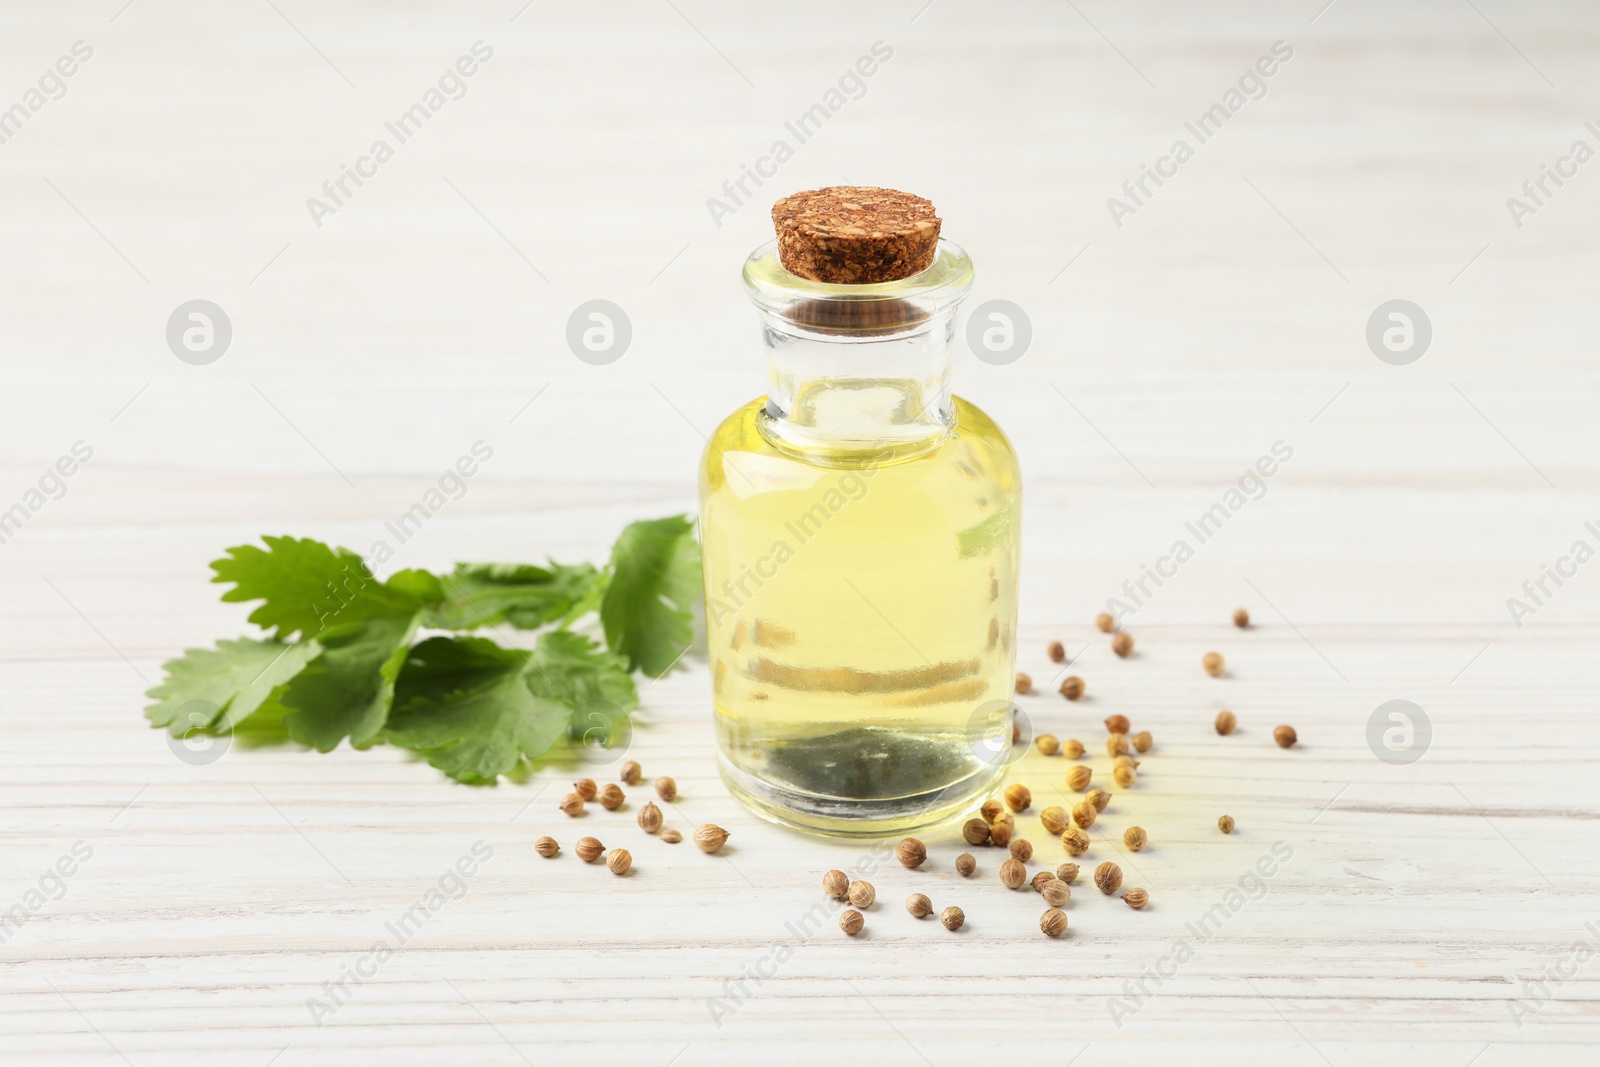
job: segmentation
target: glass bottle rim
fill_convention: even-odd
[[[812,281],[790,273],[781,265],[775,239],[756,248],[745,261],[742,274],[747,295],[762,310],[779,312],[803,301],[821,301],[855,303],[910,301],[927,308],[931,305],[936,308],[958,303],[969,293],[974,277],[974,267],[966,251],[951,241],[940,238],[933,261],[928,268],[907,278],[889,282],[861,284],[835,284]]]

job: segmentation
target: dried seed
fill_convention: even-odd
[[[1149,897],[1147,891],[1142,888],[1135,887],[1125,891],[1123,898],[1125,903],[1136,910],[1144,908],[1148,902]]]
[[[822,883],[825,894],[831,899],[842,901],[847,899],[849,884],[849,878],[840,870],[830,870],[825,873]]]
[[[1020,744],[1021,738],[1020,725],[1013,721],[1012,741],[1012,745]]]
[[[1232,618],[1233,624],[1237,627],[1242,629],[1248,627],[1250,623],[1250,616],[1248,611],[1242,607],[1234,611]]]
[[[1069,739],[1063,746],[1063,754],[1070,759],[1078,759],[1084,756],[1086,751],[1081,741],[1074,739]]]
[[[1065,650],[1060,641],[1051,641],[1047,647],[1047,654],[1051,661],[1059,663],[1065,661]]]
[[[1053,835],[1057,835],[1063,831],[1068,823],[1068,813],[1062,806],[1051,806],[1041,810],[1040,819],[1044,829]]]
[[[1052,756],[1057,755],[1060,749],[1060,741],[1052,734],[1041,734],[1035,740],[1035,746],[1044,756]]]
[[[1020,888],[1027,880],[1026,870],[1022,862],[1015,859],[1008,859],[1000,867],[1000,879],[1004,885],[1013,890]]]
[[[670,844],[675,844],[681,842],[682,836],[680,832],[675,829],[669,828],[663,830],[659,835],[661,840]]]
[[[1066,776],[1066,784],[1075,791],[1083,791],[1089,784],[1092,779],[1092,768],[1081,764],[1072,767]]]
[[[695,843],[700,850],[708,854],[714,854],[723,847],[730,835],[727,831],[713,824],[704,824],[696,829],[694,836]]]
[[[1101,789],[1096,788],[1090,790],[1085,796],[1085,800],[1092,804],[1097,812],[1104,812],[1110,801],[1110,795]]]
[[[1104,723],[1109,734],[1127,734],[1130,728],[1130,722],[1126,715],[1115,714],[1106,718]]]
[[[1234,818],[1228,815],[1223,815],[1218,820],[1217,824],[1220,831],[1225,834],[1231,834],[1235,828],[1236,824]]]
[[[1124,843],[1129,850],[1136,852],[1142,850],[1148,840],[1146,831],[1142,827],[1132,826],[1125,830],[1123,836]]]
[[[1040,921],[1040,930],[1049,937],[1056,938],[1066,932],[1068,925],[1068,917],[1059,908],[1051,907],[1042,914]]]
[[[611,873],[619,876],[627,874],[631,868],[632,862],[632,856],[626,849],[612,849],[607,856],[607,866]]]
[[[1024,695],[1032,692],[1032,681],[1030,676],[1023,672],[1017,672],[1015,676],[1015,691],[1017,694]]]
[[[1002,804],[998,799],[990,798],[983,803],[980,808],[980,814],[986,823],[992,824],[1002,813],[1004,809]]]
[[[957,872],[963,876],[970,876],[976,871],[976,859],[969,853],[962,853],[956,858],[955,865]]]
[[[1213,677],[1218,677],[1224,672],[1225,662],[1223,656],[1215,651],[1205,653],[1202,659],[1202,666],[1206,673]]]
[[[1130,741],[1135,751],[1142,753],[1148,752],[1153,745],[1153,739],[1150,731],[1141,731],[1131,736]]]
[[[581,860],[587,863],[597,859],[605,852],[604,847],[600,841],[592,837],[584,837],[579,839],[575,846],[575,852]]]
[[[1069,884],[1075,881],[1079,873],[1079,865],[1069,862],[1059,865],[1056,872],[1056,877],[1065,883]]]
[[[923,843],[915,838],[909,837],[902,840],[896,847],[896,858],[905,867],[914,869],[922,864],[927,858],[927,852]]]
[[[947,929],[952,931],[957,930],[964,924],[964,913],[961,908],[952,906],[944,909],[941,915],[941,923]]]
[[[674,779],[667,776],[661,776],[656,779],[654,785],[657,795],[665,802],[672,802],[677,797],[677,787]]]
[[[1126,789],[1132,787],[1136,780],[1136,772],[1133,765],[1124,764],[1114,767],[1113,774],[1114,780],[1119,787]]]
[[[582,813],[584,809],[584,801],[581,795],[575,791],[565,795],[557,807],[565,814],[574,817]]]
[[[1055,879],[1054,873],[1048,871],[1040,871],[1033,876],[1030,883],[1035,892],[1040,892],[1045,882]]]
[[[1297,744],[1297,731],[1290,725],[1280,725],[1274,728],[1273,737],[1277,744],[1283,748],[1289,748]]]
[[[597,786],[594,780],[585,778],[574,783],[573,790],[580,798],[586,801],[591,801],[595,799],[597,794]]]
[[[1079,700],[1084,695],[1086,688],[1084,680],[1080,676],[1072,675],[1064,679],[1059,688],[1060,695],[1071,701]]]
[[[929,897],[919,892],[908,896],[906,903],[906,909],[913,917],[922,918],[932,914],[933,906]]]
[[[1109,735],[1106,742],[1106,749],[1109,755],[1113,757],[1127,755],[1129,751],[1127,736],[1123,733],[1118,732]]]
[[[654,834],[661,828],[663,821],[663,816],[659,808],[652,802],[647,802],[639,811],[636,818],[637,823],[641,829],[648,833]]]
[[[984,845],[989,841],[991,834],[990,825],[980,818],[972,818],[965,823],[963,829],[963,836],[967,843],[976,846]]]
[[[1051,874],[1046,881],[1038,888],[1041,895],[1047,903],[1054,907],[1058,907],[1069,899],[1071,895],[1070,885]]]
[[[859,908],[868,908],[875,902],[875,887],[869,882],[862,880],[858,880],[850,883],[847,893],[850,903]]]
[[[852,909],[846,909],[840,916],[840,927],[845,934],[853,936],[859,933],[864,927],[864,918],[860,912]]]
[[[622,789],[614,783],[609,783],[600,789],[597,799],[606,810],[616,810],[625,801],[625,795]]]
[[[1113,757],[1113,767],[1126,766],[1137,769],[1141,762],[1131,755],[1127,754],[1121,754]]]
[[[1103,612],[1097,615],[1095,622],[1097,628],[1104,633],[1110,633],[1115,627],[1115,619],[1109,614]]]
[[[1012,857],[1017,860],[1025,863],[1033,856],[1033,846],[1026,838],[1014,838],[1009,845],[1009,850]]]
[[[1103,893],[1108,895],[1114,893],[1122,884],[1122,873],[1120,868],[1115,862],[1107,861],[1100,864],[1096,869],[1094,875],[1094,880],[1097,887]]]
[[[542,857],[547,858],[555,856],[561,850],[559,845],[552,837],[544,836],[536,840],[534,847],[537,854]]]
[[[1014,823],[1007,820],[998,820],[990,829],[990,842],[997,847],[1008,847],[1014,835]]]
[[[1130,634],[1123,632],[1119,632],[1114,637],[1111,644],[1112,650],[1117,656],[1125,658],[1133,651],[1134,641]]]
[[[623,763],[619,775],[621,782],[628,785],[634,785],[639,781],[642,771],[640,763],[630,760]]]
[[[1081,801],[1072,808],[1072,817],[1077,826],[1086,829],[1094,824],[1098,813],[1093,804],[1086,801]]]
[[[1087,834],[1081,829],[1075,826],[1065,831],[1060,838],[1062,845],[1070,855],[1078,856],[1087,851],[1090,845],[1090,840]]]
[[[1232,711],[1224,710],[1217,714],[1214,724],[1217,734],[1226,736],[1232,733],[1237,725],[1237,717]]]
[[[1020,783],[1014,783],[1005,790],[1004,797],[1006,805],[1014,812],[1019,812],[1027,810],[1031,803],[1031,791],[1024,785]]]

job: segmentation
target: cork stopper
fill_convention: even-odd
[[[884,188],[836,186],[797,193],[775,202],[772,212],[780,261],[788,273],[817,282],[848,285],[887,282],[908,278],[930,267],[936,255],[941,222],[931,201],[903,192]]]

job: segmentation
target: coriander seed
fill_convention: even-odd
[[[1015,676],[1015,683],[1014,688],[1016,693],[1020,695],[1026,695],[1032,691],[1032,681],[1030,676],[1023,672],[1017,672]]]
[[[696,829],[694,836],[695,843],[703,853],[713,854],[722,848],[730,835],[727,831],[713,824],[705,824]]]
[[[962,853],[956,858],[955,867],[958,873],[964,877],[969,877],[976,871],[976,859],[969,853]]]
[[[614,783],[609,783],[600,789],[597,799],[606,810],[616,810],[624,801],[625,795],[622,789]]]
[[[640,763],[630,760],[623,763],[619,775],[621,782],[628,785],[634,785],[639,781],[642,771]]]
[[[1003,806],[1000,801],[994,798],[990,798],[983,803],[980,808],[980,814],[986,823],[992,824],[1003,812]]]
[[[1096,869],[1094,875],[1094,882],[1101,892],[1108,895],[1113,894],[1122,884],[1122,871],[1116,863],[1107,861],[1100,864]]]
[[[1005,790],[1004,797],[1006,805],[1014,812],[1019,812],[1027,810],[1031,803],[1031,791],[1024,785],[1020,783],[1014,783]]]
[[[1108,613],[1101,612],[1097,616],[1095,622],[1096,627],[1103,633],[1110,633],[1115,627],[1115,619]]]
[[[592,837],[584,837],[579,839],[575,846],[575,852],[581,860],[587,863],[597,859],[605,852],[604,847],[600,841]]]
[[[591,801],[595,799],[597,794],[597,786],[594,780],[585,778],[574,783],[573,790],[580,798],[586,801]]]
[[[1126,766],[1135,770],[1140,765],[1140,761],[1128,754],[1122,754],[1114,757],[1113,762],[1114,767]]]
[[[626,849],[612,849],[607,855],[607,868],[615,875],[621,876],[627,874],[631,868],[632,862],[632,856]]]
[[[963,837],[967,843],[976,846],[984,845],[989,841],[991,834],[990,825],[980,818],[974,818],[967,821],[963,827]]]
[[[565,795],[558,806],[559,810],[571,817],[575,817],[584,811],[584,799],[579,793],[573,792]]]
[[[1076,739],[1070,739],[1063,745],[1063,754],[1070,759],[1077,759],[1082,758],[1085,754],[1086,750],[1082,743]]]
[[[1014,859],[1008,859],[1001,865],[999,873],[1000,879],[1007,888],[1015,890],[1021,887],[1027,880],[1026,869],[1021,861]]]
[[[922,918],[932,914],[933,906],[929,897],[920,893],[914,893],[907,898],[906,907],[909,914],[916,918]]]
[[[1125,846],[1130,850],[1136,852],[1142,850],[1147,841],[1147,833],[1142,827],[1132,826],[1124,831],[1123,838]]]
[[[1036,873],[1030,881],[1030,884],[1035,892],[1041,892],[1044,884],[1049,881],[1055,879],[1054,873],[1048,871],[1041,871]]]
[[[840,916],[840,926],[843,932],[850,936],[855,936],[864,928],[864,918],[860,912],[852,909],[846,909]]]
[[[1095,808],[1097,812],[1104,812],[1110,801],[1110,795],[1103,790],[1096,788],[1089,791],[1085,796],[1085,800],[1092,804]]]
[[[1273,732],[1274,741],[1282,748],[1289,748],[1297,744],[1297,731],[1290,725],[1278,725]]]
[[[1041,810],[1040,819],[1044,829],[1053,835],[1057,835],[1064,830],[1067,824],[1068,814],[1062,806],[1051,806]]]
[[[1153,745],[1153,739],[1150,731],[1141,731],[1131,736],[1130,741],[1135,751],[1142,753],[1148,752]]]
[[[1220,831],[1224,834],[1231,834],[1235,828],[1236,824],[1234,818],[1229,815],[1224,815],[1218,818],[1217,824]]]
[[[1127,755],[1129,751],[1128,741],[1125,734],[1118,732],[1109,735],[1106,742],[1106,749],[1109,755],[1113,757]]]
[[[1086,765],[1076,765],[1069,770],[1065,780],[1069,787],[1076,791],[1083,791],[1089,784],[1092,779],[1092,768]]]
[[[1056,877],[1065,883],[1070,884],[1075,881],[1079,873],[1079,867],[1076,863],[1067,862],[1058,866],[1056,873]]]
[[[667,776],[661,776],[656,779],[654,785],[657,795],[665,802],[672,802],[677,797],[677,787],[674,779]]]
[[[1045,756],[1056,756],[1060,750],[1059,740],[1052,734],[1041,734],[1035,740],[1035,747]]]
[[[1130,722],[1126,715],[1115,714],[1107,717],[1104,721],[1108,734],[1127,734],[1130,728]]]
[[[1148,902],[1149,898],[1147,891],[1142,888],[1134,887],[1125,891],[1123,899],[1126,904],[1136,910],[1144,908]]]
[[[663,821],[663,816],[659,808],[652,802],[647,802],[638,812],[636,819],[638,826],[647,833],[655,834],[661,828]]]
[[[1086,829],[1093,825],[1096,821],[1098,812],[1094,805],[1086,801],[1081,801],[1072,808],[1072,818],[1078,827]]]
[[[1084,681],[1080,676],[1072,675],[1063,680],[1059,688],[1059,693],[1069,701],[1078,701],[1084,694],[1087,688]]]
[[[849,886],[849,879],[842,871],[831,869],[825,873],[822,883],[825,895],[834,900],[843,901],[847,899]]]
[[[1026,838],[1014,838],[1009,845],[1009,850],[1012,857],[1021,862],[1026,862],[1033,856],[1033,846]]]
[[[960,929],[964,923],[964,913],[961,908],[952,906],[943,910],[940,921],[945,928],[952,931]]]
[[[1050,660],[1057,663],[1064,662],[1066,657],[1064,648],[1061,642],[1057,641],[1051,641],[1047,647],[1047,654]]]
[[[1125,658],[1131,654],[1134,646],[1134,641],[1130,634],[1123,632],[1119,632],[1114,636],[1111,645],[1113,651],[1119,658]]]
[[[534,847],[537,854],[544,858],[549,858],[554,856],[561,850],[559,845],[552,837],[544,836],[536,840]]]
[[[1044,900],[1053,907],[1058,907],[1070,899],[1071,893],[1069,884],[1050,874],[1045,882],[1037,888]]]
[[[1087,851],[1090,845],[1090,840],[1087,834],[1081,829],[1075,826],[1065,831],[1060,838],[1062,845],[1070,855],[1078,856]]]
[[[997,821],[990,829],[990,842],[997,847],[1008,847],[1014,835],[1014,823],[1007,821]]]
[[[850,882],[847,893],[850,903],[859,908],[869,908],[875,901],[875,887],[869,882],[862,880]]]
[[[1218,677],[1224,672],[1225,662],[1221,654],[1213,651],[1205,654],[1202,659],[1202,666],[1206,673],[1213,677]]]
[[[1040,921],[1040,928],[1043,933],[1052,938],[1057,938],[1066,932],[1068,925],[1068,916],[1058,908],[1052,906],[1042,914]]]
[[[920,866],[927,859],[927,852],[923,843],[915,838],[909,837],[902,840],[897,846],[895,852],[897,860],[905,867],[914,869]]]
[[[682,835],[677,829],[669,828],[662,831],[659,836],[662,841],[671,844],[681,843]]]
[[[1214,724],[1217,734],[1225,736],[1231,734],[1237,726],[1237,717],[1232,711],[1224,710],[1217,714]]]
[[[1132,787],[1136,780],[1136,772],[1133,766],[1124,764],[1116,766],[1113,771],[1113,778],[1118,786],[1125,789]]]
[[[1250,616],[1248,611],[1242,607],[1234,611],[1232,617],[1233,624],[1237,627],[1242,629],[1247,628],[1250,624]]]

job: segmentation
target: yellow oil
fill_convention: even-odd
[[[995,423],[970,403],[956,399],[950,432],[894,444],[789,447],[758,399],[729,416],[710,439],[700,480],[708,645],[723,775],[732,790],[760,813],[795,826],[836,833],[881,834],[932,824],[965,809],[993,787],[1003,767],[994,757],[992,728],[1013,693],[1020,502],[1020,474],[1011,446]]]

